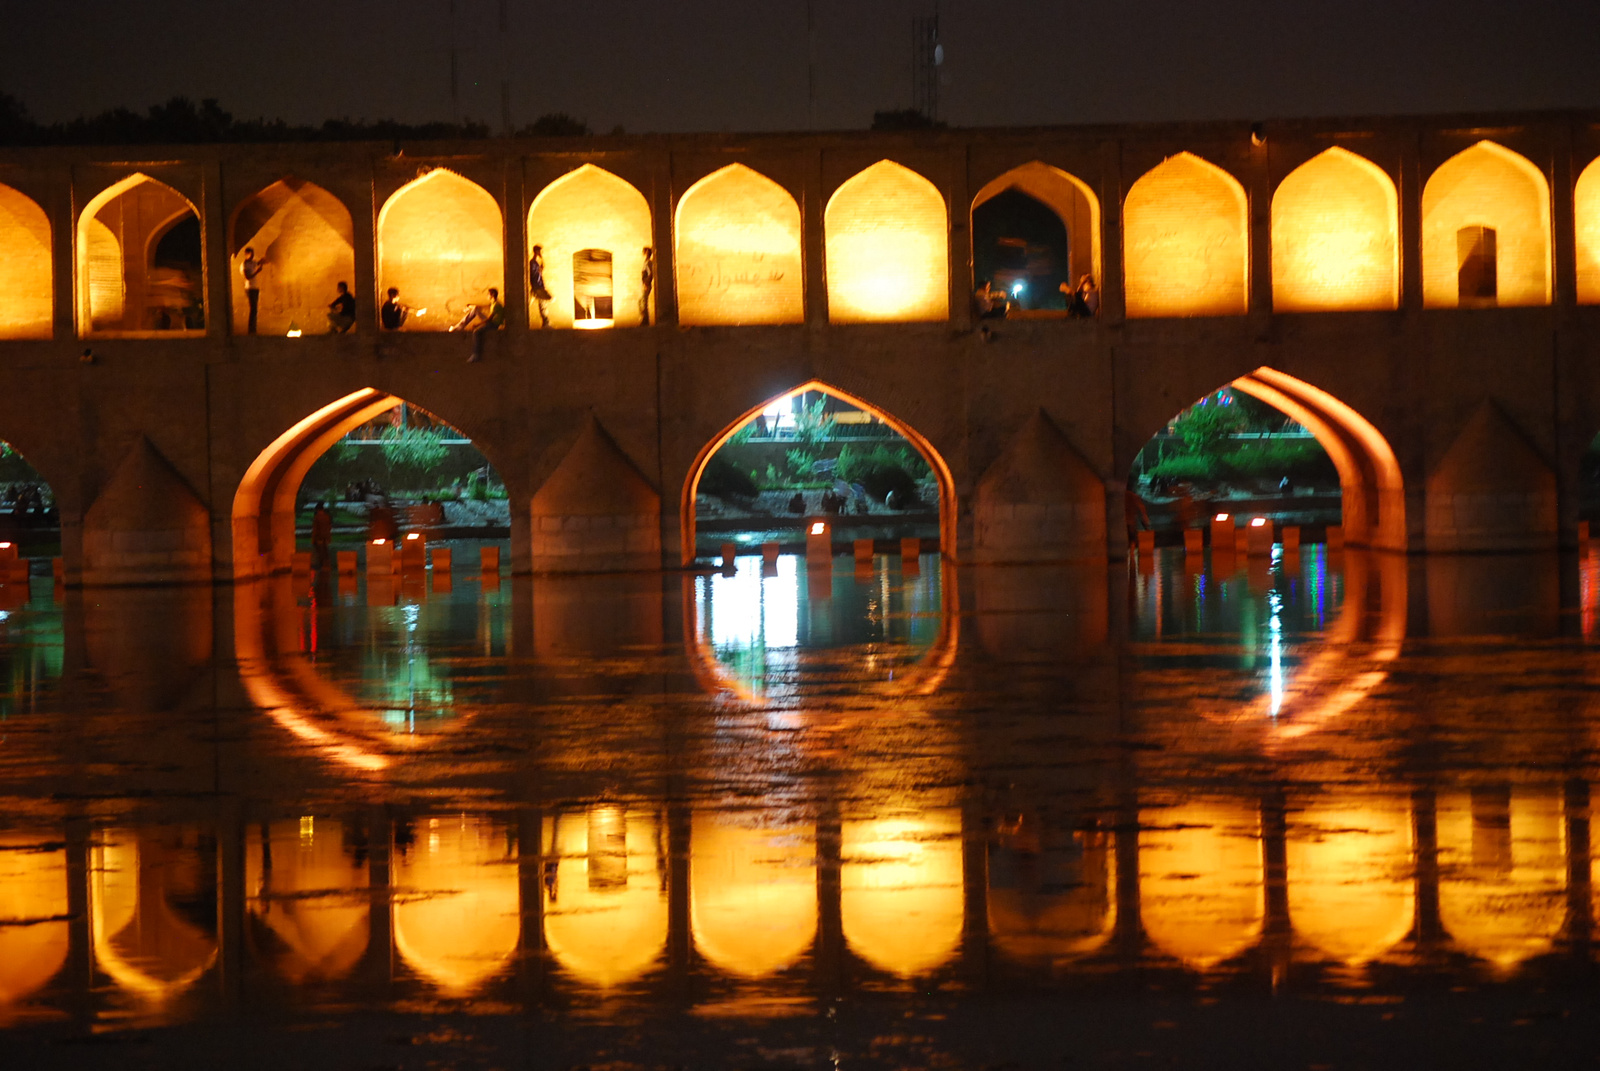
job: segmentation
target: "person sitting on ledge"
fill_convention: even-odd
[[[498,288],[488,288],[490,299],[487,313],[483,318],[483,322],[475,328],[472,354],[468,360],[474,362],[481,360],[483,353],[483,337],[486,332],[503,330],[507,311],[500,300]]]
[[[349,293],[348,284],[342,281],[337,283],[338,296],[328,305],[329,311],[327,317],[332,333],[342,334],[348,332],[356,322],[356,303],[354,297]]]
[[[392,287],[387,290],[387,299],[380,308],[380,322],[382,329],[391,331],[398,330],[402,327],[410,310],[409,307],[399,302],[399,290]]]
[[[974,309],[979,319],[1005,319],[1009,303],[1003,292],[997,292],[993,290],[991,282],[986,280],[976,290],[974,296]]]

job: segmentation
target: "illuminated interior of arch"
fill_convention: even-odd
[[[545,941],[557,963],[577,980],[599,988],[612,988],[638,979],[658,963],[666,944],[668,927],[664,830],[655,812],[601,803],[581,812],[563,814],[546,820],[544,856],[557,858],[553,875],[547,873],[543,884]]]
[[[533,327],[542,324],[541,307],[550,327],[589,329],[640,325],[646,247],[654,247],[653,226],[649,206],[642,194],[626,180],[591,164],[584,164],[546,186],[533,201],[528,214],[528,246],[526,253],[531,259],[535,245],[541,247],[543,277],[550,299],[533,298],[529,319]],[[599,304],[575,275],[576,257],[587,250],[609,254],[609,302]],[[648,301],[653,322],[654,283]]]
[[[1098,200],[1086,184],[1063,170],[1035,161],[1010,170],[982,187],[972,201],[972,218],[974,287],[986,280],[1013,300],[1012,310],[1066,309],[1066,296],[1057,289],[1059,281],[1075,285],[1086,274],[1101,284],[1100,210]],[[1058,257],[1043,229],[1029,227],[1026,210],[1030,201],[1041,212],[1048,212],[1062,225],[1066,247]],[[984,210],[1002,208],[998,214]]]
[[[104,831],[91,848],[89,905],[95,964],[125,993],[149,1004],[164,1004],[195,984],[215,963],[218,957],[216,866],[214,847],[194,835],[177,831],[139,831],[112,829]]]
[[[742,164],[734,162],[690,185],[678,203],[675,228],[678,319],[683,326],[803,323],[804,316],[800,210],[793,196],[776,182]]]
[[[824,213],[825,251],[830,322],[841,323],[943,321],[949,316],[948,218],[943,196],[933,184],[919,174],[892,161],[881,160],[844,182],[831,196]]]
[[[464,320],[469,305],[483,309],[489,300],[488,288],[500,290],[504,302],[504,276],[503,217],[497,201],[482,187],[448,169],[435,168],[397,190],[379,212],[377,227],[379,293],[398,288],[398,300],[410,309],[401,331],[444,332]],[[358,325],[375,323],[377,310],[363,307],[366,295],[357,295]]]
[[[1246,949],[1259,935],[1265,915],[1259,813],[1253,808],[1230,802],[1195,802],[1141,812],[1139,842],[1141,918],[1146,935],[1161,951],[1202,972]]]
[[[1245,192],[1239,182],[1220,168],[1185,151],[1169,158],[1139,178],[1129,190],[1123,208],[1124,269],[1127,315],[1131,318],[1241,315],[1248,311],[1249,275],[1248,212]]]
[[[1441,923],[1458,949],[1487,961],[1497,971],[1508,972],[1525,960],[1550,949],[1565,918],[1567,878],[1562,800],[1558,789],[1540,787],[1485,786],[1466,793],[1440,794],[1437,803],[1437,831],[1440,869],[1439,908]]]
[[[51,230],[48,217],[34,201],[11,187],[0,184],[0,339],[46,339],[51,337],[54,306],[53,257],[51,247]]]
[[[725,972],[747,978],[761,978],[790,966],[808,951],[816,934],[818,912],[815,835],[810,825],[774,826],[736,824],[739,816],[697,811],[693,819],[690,870],[690,923],[697,948],[706,959]]]
[[[1051,830],[1034,815],[1003,822],[988,852],[988,925],[993,946],[1005,956],[1021,963],[1057,964],[1087,955],[1107,942],[1116,922],[1116,889],[1111,836],[1101,831]]]
[[[1361,800],[1344,798],[1317,802],[1292,813],[1286,843],[1288,909],[1294,932],[1328,958],[1354,967],[1382,956],[1406,937],[1414,922],[1414,894],[1411,817],[1407,799],[1398,797]]]
[[[1275,311],[1346,311],[1398,308],[1398,209],[1396,189],[1390,177],[1369,160],[1336,146],[1328,149],[1299,166],[1282,181],[1272,198],[1271,225],[1273,304]]]
[[[393,878],[397,891],[392,910],[393,941],[397,953],[409,967],[449,996],[470,996],[510,966],[521,939],[521,906],[516,843],[504,825],[489,819],[463,815],[420,819],[414,822],[412,843],[397,845],[393,863]]]
[[[327,333],[326,306],[335,298],[340,280],[354,287],[355,262],[351,213],[335,196],[313,183],[291,177],[277,181],[240,204],[234,218],[229,247],[233,334],[246,335],[249,320],[244,278],[240,270],[247,248],[253,249],[255,261],[263,266],[255,281],[259,284],[257,331],[261,335],[316,334]]]
[[[924,811],[907,817],[844,821],[841,826],[840,921],[847,947],[874,967],[902,978],[911,978],[939,968],[954,956],[960,944],[964,918],[963,867],[960,813],[952,809]]]
[[[1527,159],[1495,143],[1481,141],[1447,160],[1427,179],[1422,196],[1422,254],[1424,305],[1430,309],[1489,305],[1508,306],[1546,305],[1551,301],[1550,190],[1543,173]]]
[[[7,1010],[45,987],[66,962],[69,948],[66,850],[58,845],[52,848],[49,838],[7,834],[0,837],[0,1023],[5,1019]]]
[[[193,204],[169,186],[137,172],[117,182],[90,200],[79,217],[77,249],[78,324],[81,336],[163,334],[173,332],[200,334],[205,328],[203,235],[200,218]]]
[[[1575,212],[1578,303],[1583,304],[1600,304],[1600,160],[1595,160],[1584,168],[1575,186]]]
[[[246,910],[271,936],[268,955],[281,975],[292,982],[336,979],[348,973],[365,953],[368,943],[370,906],[368,869],[356,861],[346,843],[346,829],[341,822],[305,816],[298,819],[275,822],[265,828],[251,827],[247,833],[245,868]]]

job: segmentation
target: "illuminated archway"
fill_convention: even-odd
[[[163,1004],[190,987],[214,965],[219,955],[214,868],[205,867],[203,854],[176,831],[151,832],[114,829],[103,832],[90,851],[89,909],[95,964],[128,994],[151,1004]],[[177,906],[182,902],[209,900],[214,904],[211,918],[202,918]]]
[[[408,331],[445,331],[461,320],[467,305],[483,306],[488,300],[487,289],[504,290],[504,230],[501,209],[494,197],[477,184],[448,169],[436,168],[400,188],[385,202],[377,220],[378,286],[381,294],[392,288],[399,289],[399,301],[411,309],[401,329]],[[372,310],[363,311],[359,322],[373,322]]]
[[[0,339],[43,339],[51,337],[54,307],[51,229],[48,217],[34,201],[11,187],[0,184]]]
[[[205,321],[204,232],[199,212],[191,202],[168,185],[137,172],[108,187],[88,202],[79,217],[77,251],[78,326],[81,337],[151,333],[202,335]],[[158,263],[156,257],[161,239],[192,218],[196,236],[195,247],[174,263]]]
[[[1284,179],[1273,196],[1271,224],[1273,303],[1275,311],[1291,312],[1306,311],[1388,309],[1398,308],[1398,213],[1396,188],[1387,174],[1366,158],[1334,146],[1302,164]]]
[[[250,313],[241,266],[246,248],[253,248],[256,261],[264,266],[256,278],[259,288],[257,334],[283,335],[295,330],[318,334],[326,331],[325,313],[340,281],[353,285],[355,269],[352,219],[344,204],[320,186],[287,176],[240,203],[232,222],[229,246],[233,334],[247,334]]]
[[[675,225],[678,321],[685,326],[802,323],[804,318],[800,209],[791,194],[776,182],[740,163],[732,163],[691,185],[679,200]]]
[[[65,964],[69,950],[68,915],[68,876],[66,850],[50,838],[7,834],[0,837],[0,1023],[5,1020],[8,1009],[45,986]]]
[[[761,978],[790,966],[810,948],[816,933],[818,908],[814,832],[810,826],[767,828],[742,826],[714,813],[696,812],[692,826],[689,900],[690,924],[698,950],[714,965],[738,977]]]
[[[535,245],[540,247],[548,299],[535,298],[530,323],[539,323],[545,315],[553,328],[601,328],[613,326],[638,326],[641,322],[640,300],[643,295],[644,248],[654,246],[653,225],[648,203],[638,190],[622,178],[592,164],[584,164],[543,188],[528,210],[526,256],[532,257]],[[580,293],[575,273],[575,257],[590,251],[610,254],[609,312],[586,302],[582,318],[577,315]],[[649,297],[653,316],[654,290]]]
[[[1422,195],[1422,254],[1424,305],[1429,308],[1455,308],[1467,305],[1527,306],[1548,304],[1551,299],[1550,192],[1544,173],[1524,157],[1491,141],[1481,141],[1447,160],[1427,180]],[[1489,278],[1484,281],[1478,260],[1487,259]],[[1486,246],[1483,237],[1485,230],[1493,235]]]
[[[927,810],[902,817],[841,822],[840,919],[844,940],[853,952],[873,966],[902,978],[911,978],[942,967],[958,952],[964,923],[964,863],[961,840],[961,816],[957,810]]]
[[[1046,207],[1058,218],[1065,229],[1068,245],[1068,261],[1059,267],[1064,280],[1075,284],[1083,275],[1090,275],[1101,283],[1101,236],[1099,203],[1090,188],[1078,178],[1064,171],[1038,161],[1033,161],[1008,171],[989,182],[978,191],[972,202],[974,244],[977,240],[976,214],[980,208],[1002,194],[1015,191]],[[978,250],[974,247],[974,271],[976,277]]]
[[[942,321],[949,316],[949,282],[948,219],[944,196],[928,179],[891,160],[881,160],[844,182],[831,196],[824,212],[825,252],[830,322],[839,323]]]
[[[1586,166],[1575,185],[1575,212],[1578,303],[1583,304],[1600,304],[1600,158]]]
[[[1130,188],[1123,207],[1124,267],[1127,315],[1132,318],[1243,315],[1248,309],[1250,271],[1247,199],[1242,185],[1224,170],[1192,154],[1181,151],[1140,177]]]
[[[1356,967],[1381,956],[1404,939],[1414,923],[1412,818],[1405,798],[1337,798],[1315,802],[1295,813],[1286,838],[1286,871],[1289,914],[1295,933],[1331,960]]]
[[[272,935],[271,950],[261,957],[272,961],[280,974],[293,983],[336,979],[351,971],[368,948],[370,902],[368,869],[347,848],[344,825],[307,816],[248,829],[246,838],[245,881],[246,908],[254,922]]]
[[[1264,922],[1263,879],[1260,816],[1255,809],[1230,801],[1186,803],[1170,809],[1145,811],[1140,815],[1139,850],[1141,919],[1145,933],[1158,948],[1196,970],[1205,971],[1253,944]]]
[[[665,948],[668,935],[668,911],[665,876],[661,871],[659,817],[652,812],[613,805],[595,805],[581,813],[560,815],[547,825],[546,859],[556,859],[554,873],[543,883],[545,940],[557,963],[582,982],[602,989],[628,983],[651,969]]]
[[[392,907],[393,941],[398,956],[410,967],[448,996],[465,997],[480,989],[511,963],[521,939],[521,891],[518,874],[516,842],[502,825],[490,819],[463,815],[449,818],[431,817],[417,821],[413,843],[394,852],[393,879],[396,888],[410,895],[395,896]]]

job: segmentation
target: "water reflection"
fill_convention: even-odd
[[[840,916],[846,946],[874,967],[905,979],[942,967],[955,953],[961,941],[964,918],[962,832],[959,810],[949,809],[932,810],[900,817],[846,821],[841,825]]]
[[[255,954],[289,981],[297,983],[337,979],[349,973],[367,950],[370,908],[365,844],[353,843],[349,829],[340,821],[306,817],[269,823],[249,829],[246,857],[245,883],[248,911],[254,923]]]
[[[1099,950],[1110,938],[1116,922],[1116,886],[1111,834],[1096,830],[1052,829],[1034,814],[1004,819],[989,847],[987,904],[990,937],[997,950],[1015,961],[1038,966],[1061,966]]]
[[[109,828],[100,834],[91,850],[89,899],[96,966],[126,995],[148,1005],[162,1005],[188,990],[216,963],[219,953],[216,843],[213,835],[196,828]]]
[[[508,828],[489,819],[462,816],[421,818],[396,830],[393,869],[395,890],[392,914],[393,945],[403,963],[446,995],[459,998],[474,994],[490,979],[504,972],[517,952],[521,934],[520,891],[517,868],[517,844]]]
[[[67,862],[64,844],[46,837],[12,834],[0,836],[0,1023],[4,1022],[10,1009],[46,985],[64,966],[69,951]]]
[[[665,834],[657,814],[644,809],[605,804],[547,819],[542,882],[545,941],[557,964],[586,984],[607,989],[636,980],[658,961],[668,937]]]
[[[813,827],[803,824],[759,825],[761,816],[701,810],[694,815],[690,887],[690,917],[696,948],[715,967],[742,978],[761,978],[790,967],[810,949],[817,933],[816,843]]]

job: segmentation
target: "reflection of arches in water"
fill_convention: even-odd
[[[229,243],[233,334],[242,335],[248,330],[249,310],[244,278],[240,270],[246,248],[254,248],[256,260],[265,265],[257,279],[260,289],[257,333],[282,336],[294,326],[310,334],[324,330],[324,314],[339,281],[354,282],[353,222],[347,207],[336,197],[316,184],[290,176],[274,183],[243,201],[234,212]]]
[[[960,944],[964,921],[964,874],[960,812],[951,809],[925,811],[910,817],[847,821],[841,823],[840,911],[843,936],[849,948],[873,966],[905,979],[932,971],[951,960]]]
[[[461,318],[467,305],[487,303],[489,287],[504,291],[503,221],[499,203],[482,187],[448,169],[436,168],[401,187],[385,203],[377,219],[378,285],[381,293],[397,287],[401,301],[412,309],[401,330],[445,332]]]
[[[353,859],[345,844],[345,827],[337,821],[319,821],[309,816],[248,830],[245,863],[246,908],[263,931],[258,943],[267,946],[263,958],[273,961],[279,972],[291,982],[340,978],[349,972],[367,950],[369,926],[368,869]]]
[[[69,948],[68,915],[68,881],[65,849],[43,837],[28,837],[8,834],[0,837],[0,1023],[4,1023],[8,1009],[43,988],[65,964]]]
[[[96,965],[128,993],[153,1004],[165,1003],[190,987],[211,968],[218,956],[216,908],[215,860],[197,846],[184,843],[185,838],[122,830],[107,830],[91,848],[90,875],[91,932]]]
[[[395,892],[392,915],[394,948],[407,965],[450,996],[468,996],[510,965],[521,939],[521,908],[517,844],[504,827],[489,819],[461,816],[417,820],[414,841],[394,853],[393,870]]]
[[[580,813],[563,814],[546,820],[543,883],[545,940],[557,962],[576,978],[595,987],[610,988],[635,980],[656,964],[667,942],[668,923],[665,831],[655,812],[615,805],[595,805]]]
[[[706,959],[724,971],[747,978],[760,978],[790,966],[810,948],[816,933],[818,911],[815,838],[812,826],[747,826],[736,824],[739,816],[699,812],[693,817],[690,872],[690,923],[697,948]]]
[[[1146,935],[1164,952],[1202,972],[1246,949],[1260,933],[1264,919],[1259,812],[1234,802],[1189,802],[1173,808],[1143,811],[1140,817],[1139,849],[1141,921]]]
[[[1116,888],[1111,836],[1101,831],[1053,831],[1031,815],[1011,825],[1004,824],[988,849],[988,926],[995,949],[1017,962],[1055,965],[1091,954],[1109,939],[1116,922]]]
[[[204,309],[203,261],[178,267],[156,265],[154,256],[159,238],[192,216],[197,231],[202,227],[196,206],[168,185],[137,172],[108,187],[89,201],[78,218],[78,322],[80,335],[135,333],[153,330],[202,330]]]
[[[1355,966],[1382,956],[1406,937],[1414,921],[1413,845],[1410,807],[1405,797],[1361,799],[1337,796],[1325,801],[1319,799],[1293,813],[1286,840],[1286,869],[1289,915],[1295,933],[1332,960]]]

